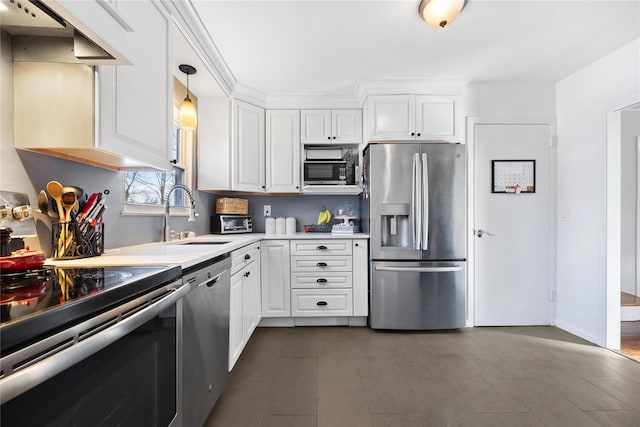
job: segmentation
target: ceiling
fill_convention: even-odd
[[[511,0],[507,1],[469,0],[456,21],[444,29],[433,29],[418,17],[418,1],[319,1],[315,0],[279,1],[234,1],[190,0],[237,82],[246,87],[268,94],[313,94],[350,95],[355,93],[358,82],[364,79],[452,79],[470,81],[526,80],[555,82],[640,36],[640,0],[620,1],[607,0],[599,1]]]

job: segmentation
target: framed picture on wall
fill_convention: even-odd
[[[535,160],[492,160],[492,182],[491,193],[512,193],[516,194],[523,193],[535,193]]]

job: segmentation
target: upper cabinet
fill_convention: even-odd
[[[99,139],[97,145],[107,151],[126,157],[137,159],[150,166],[166,170],[170,167],[169,151],[172,124],[173,86],[171,50],[168,43],[171,38],[172,24],[171,19],[159,3],[148,1],[118,2],[118,11],[133,27],[134,31],[127,34],[128,52],[133,66],[100,66],[98,72],[99,79],[100,125]]]
[[[368,141],[392,141],[415,140],[422,141],[433,140],[438,141],[461,142],[460,104],[458,96],[437,95],[377,95],[368,97],[367,105],[368,117]]]
[[[264,192],[266,187],[265,182],[265,110],[239,100],[232,100],[231,136],[232,142],[232,190],[236,191],[259,192]]]
[[[302,125],[300,143],[305,144],[360,144],[362,141],[362,110],[301,110],[301,121]]]
[[[300,110],[266,110],[266,191],[273,193],[298,193],[300,189]]]

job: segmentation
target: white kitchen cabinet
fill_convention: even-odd
[[[425,141],[429,140],[438,141],[461,142],[460,104],[458,96],[440,95],[377,95],[369,96],[367,101],[368,121],[368,141]]]
[[[270,193],[300,193],[300,110],[266,110],[266,191]]]
[[[259,192],[265,192],[265,110],[245,102],[233,99],[232,104],[232,123],[231,127],[232,147],[232,190],[238,191]]]
[[[173,26],[171,18],[161,4],[148,0],[132,2],[118,2],[118,11],[131,25],[134,31],[126,34],[127,52],[132,65],[128,66],[99,66],[98,71],[99,105],[99,137],[95,145],[106,151],[158,169],[170,170],[169,150],[172,132],[173,118],[173,82],[171,50],[169,44],[172,34]]]
[[[368,239],[351,240],[352,245],[353,285],[353,316],[368,316],[368,308],[369,304],[368,297],[369,258],[368,245]]]
[[[300,142],[303,144],[360,144],[362,141],[362,110],[301,110],[301,129],[302,127]]]
[[[243,315],[243,278],[242,274],[238,273],[231,277],[230,294],[230,307],[229,330],[229,364],[228,369],[231,371],[246,344],[244,340]]]
[[[260,320],[261,316],[260,262],[260,243],[255,243],[233,251],[232,257],[229,326],[229,371],[231,371],[246,345]]]
[[[290,257],[289,240],[263,240],[261,246],[261,265],[262,317],[287,317],[291,315],[290,285]]]

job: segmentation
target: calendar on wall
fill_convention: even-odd
[[[535,160],[492,160],[492,193],[535,193]]]

